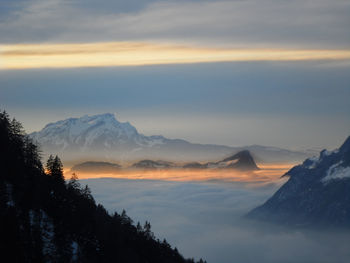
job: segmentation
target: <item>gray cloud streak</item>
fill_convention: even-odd
[[[305,48],[348,48],[350,40],[349,22],[350,2],[343,0],[298,1],[257,0],[235,1],[142,1],[138,4],[131,1],[130,5],[114,4],[109,1],[99,1],[98,5],[91,2],[77,1],[52,0],[44,1],[32,0],[19,5],[22,7],[8,13],[0,23],[1,42],[89,42],[131,40],[144,41],[186,43],[201,45],[230,46],[239,47],[282,47]]]

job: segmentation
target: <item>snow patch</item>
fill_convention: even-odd
[[[79,246],[77,242],[76,241],[72,241],[71,248],[72,246],[72,260],[73,262],[78,260],[78,254]]]
[[[55,245],[53,241],[55,233],[54,230],[54,226],[51,219],[50,219],[44,211],[41,211],[42,215],[42,219],[40,223],[41,228],[42,232],[43,247],[42,250],[44,255],[48,260],[52,254],[53,256],[56,249]],[[50,262],[50,260],[47,261]]]
[[[338,150],[330,151],[326,150],[322,150],[324,151],[321,151],[319,157],[315,156],[312,157],[307,159],[306,160],[304,163],[304,167],[308,169],[313,169],[317,167],[317,166],[324,158],[329,156],[333,154],[338,152]]]
[[[29,218],[31,227],[32,226],[34,226],[35,222],[34,220],[35,216],[35,212],[31,209],[29,212]]]
[[[305,160],[303,164],[303,167],[307,169],[312,169],[316,168],[317,165],[320,161],[320,157],[314,156],[312,157],[311,157]]]
[[[12,194],[13,191],[12,186],[11,184],[5,183],[6,187],[6,193],[8,198],[7,205],[7,206],[11,207],[15,206],[15,205]]]
[[[331,180],[337,180],[346,178],[350,178],[350,165],[349,167],[345,167],[341,166],[342,162],[342,161],[340,162],[335,164],[330,167],[327,171],[327,175],[321,180],[323,183],[327,183]]]

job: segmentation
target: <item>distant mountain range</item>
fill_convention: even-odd
[[[294,151],[273,147],[255,145],[243,147],[232,147],[220,145],[204,144],[194,144],[184,140],[178,139],[169,139],[159,135],[153,136],[146,136],[138,132],[137,129],[127,122],[123,123],[118,121],[113,114],[108,113],[94,116],[84,116],[80,118],[71,118],[46,125],[41,131],[31,133],[30,136],[34,141],[38,142],[45,156],[49,154],[59,154],[64,161],[70,161],[73,163],[78,161],[89,160],[116,162],[131,161],[146,159],[150,159],[154,160],[161,159],[171,161],[184,161],[202,162],[210,160],[219,160],[243,150],[249,150],[257,162],[295,162],[300,161],[310,156],[310,153]]]
[[[71,168],[71,172],[97,173],[95,172],[103,173],[120,172],[122,168],[127,169],[145,169],[149,170],[168,169],[233,169],[243,171],[250,171],[259,170],[259,169],[249,151],[245,150],[237,153],[229,157],[217,162],[211,162],[203,163],[195,162],[183,164],[178,164],[173,162],[169,162],[160,160],[143,160],[136,162],[129,166],[123,167],[119,164],[107,162],[99,162],[91,161],[85,162],[75,165]]]
[[[306,159],[302,164],[294,167],[283,176],[289,176],[289,180],[263,205],[256,208],[247,215],[247,217],[261,220],[269,222],[276,222],[284,224],[302,226],[319,225],[346,226],[350,227],[350,136],[339,149],[334,151],[323,150],[318,157]]]

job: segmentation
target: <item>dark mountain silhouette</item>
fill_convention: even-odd
[[[183,164],[183,168],[190,169],[205,169],[207,168],[207,164],[202,164],[198,162],[190,162],[192,163],[188,163],[184,165]]]
[[[155,160],[142,160],[135,163],[126,168],[133,169],[142,169],[146,170],[159,169],[177,169],[181,168],[188,169],[234,169],[244,171],[250,171],[259,170],[259,169],[249,151],[248,150],[244,150],[235,154],[220,161],[216,162],[210,162],[202,164],[198,162],[194,162],[183,165],[161,160],[153,161]],[[119,172],[123,167],[119,165],[114,163],[104,162],[97,162],[89,161],[73,166],[71,170],[73,172]]]
[[[123,167],[120,165],[115,163],[103,162],[87,161],[89,162],[86,162],[75,165],[71,168],[71,172],[82,172],[86,173],[105,172],[114,172],[121,171],[119,170]]]
[[[195,262],[191,259],[184,259],[175,248],[171,247],[166,240],[158,241],[151,230],[151,225],[147,221],[142,227],[139,223],[135,226],[125,212],[109,214],[103,206],[96,204],[88,186],[81,187],[75,176],[67,183],[63,177],[63,167],[60,158],[51,156],[47,162],[45,171],[40,160],[37,147],[25,134],[19,122],[10,120],[6,112],[2,112],[0,116],[0,221],[0,250],[2,261],[15,262],[116,262],[158,263]]]
[[[216,162],[210,162],[202,164],[197,162],[195,162],[189,163],[184,165],[183,168],[196,169],[234,169],[244,171],[250,171],[259,170],[259,169],[254,160],[252,156],[248,150],[244,150],[235,154],[220,161]]]
[[[138,162],[133,164],[132,164],[131,168],[144,169],[165,169],[175,167],[175,163],[174,165],[173,163],[159,160],[158,161],[148,160],[142,160]]]
[[[227,168],[232,168],[242,170],[259,170],[259,169],[254,160],[252,156],[248,150],[243,150],[221,161],[223,163],[227,163]]]
[[[316,225],[339,226],[345,226],[350,227],[350,136],[339,149],[331,152],[326,150],[322,151],[318,158],[310,158],[306,160],[300,165],[294,167],[283,176],[290,176],[288,181],[268,200],[262,205],[251,211],[246,217],[271,222],[276,222],[290,225],[307,226]]]

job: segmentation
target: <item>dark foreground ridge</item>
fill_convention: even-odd
[[[133,262],[171,263],[176,262],[194,262],[194,259],[184,259],[178,251],[170,246],[166,240],[160,241],[152,234],[150,222],[146,222],[143,227],[139,223],[135,226],[125,212],[109,214],[103,206],[96,204],[88,187],[82,188],[74,177],[68,182],[64,181],[62,163],[58,157],[49,157],[45,171],[39,157],[37,147],[25,134],[20,124],[16,120],[11,121],[4,111],[0,116],[0,165],[1,169],[0,180],[0,252],[3,260],[7,259],[11,262]]]
[[[290,176],[288,181],[265,203],[251,211],[247,216],[249,218],[295,226],[314,226],[319,225],[335,227],[350,227],[350,136],[339,149],[331,152],[324,150],[320,153],[319,157],[306,159],[302,164],[294,167],[283,176]]]

